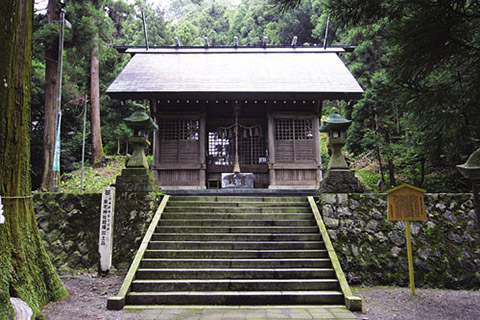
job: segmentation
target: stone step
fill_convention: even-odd
[[[267,207],[271,208],[278,207],[303,207],[301,208],[309,207],[309,205],[306,201],[300,202],[225,202],[203,201],[174,201],[170,200],[168,203],[168,207],[217,207],[227,207],[231,208],[236,207],[253,207],[257,208],[262,207]]]
[[[313,290],[317,291],[330,290],[339,290],[339,282],[335,279],[247,279],[213,279],[211,280],[181,279],[175,280],[133,280],[131,292],[149,292],[182,291],[273,291],[298,291]]]
[[[181,291],[177,292],[132,292],[127,295],[127,304],[140,305],[146,304],[151,305],[302,305],[309,304],[336,305],[344,303],[343,294],[338,291],[249,291],[245,292],[239,291]]]
[[[274,219],[279,220],[312,220],[313,218],[312,213],[230,213],[220,212],[216,213],[206,212],[191,212],[187,213],[181,212],[164,212],[162,215],[162,219],[168,220],[171,219],[180,219],[191,220],[198,219],[200,220],[223,219],[228,221],[233,220],[262,220],[260,219],[270,220]]]
[[[329,259],[324,258],[282,259],[203,259],[199,258],[191,259],[167,259],[145,258],[141,261],[140,267],[149,269],[158,268],[327,268],[331,267],[331,263]]]
[[[312,217],[311,209],[306,207],[240,207],[193,207],[167,206],[164,211],[164,214],[169,213],[211,213],[230,214],[234,213],[243,214],[254,213],[252,214],[267,213],[280,213],[284,214],[289,213],[301,213],[308,214]]]
[[[228,250],[238,250],[242,249],[249,250],[269,250],[273,249],[280,250],[305,249],[324,249],[325,247],[323,241],[243,241],[150,241],[148,248],[151,249],[207,249]]]
[[[290,233],[302,234],[305,233],[319,233],[318,227],[315,226],[311,227],[305,227],[299,226],[295,227],[285,226],[276,227],[264,226],[259,227],[251,226],[246,227],[238,226],[235,227],[231,226],[158,226],[155,232],[158,233],[283,233],[281,234]]]
[[[154,268],[150,269],[146,268],[139,268],[136,273],[136,279],[220,279],[318,279],[335,278],[335,272],[333,268],[249,268],[198,268],[194,269],[168,268]]]
[[[257,241],[320,241],[321,237],[319,233],[303,234],[280,234],[258,233],[185,233],[156,233],[152,235],[152,241]]]
[[[317,226],[316,221],[312,219],[277,219],[259,219],[261,218],[253,219],[198,219],[198,217],[194,219],[166,219],[162,218],[159,222],[158,226],[227,226],[243,226],[241,227],[250,226]]]
[[[169,201],[184,201],[189,202],[193,201],[204,202],[231,202],[235,203],[242,202],[295,202],[306,203],[307,201],[306,197],[258,197],[250,196],[246,197],[242,196],[171,196]]]
[[[237,258],[248,259],[265,258],[263,259],[272,258],[328,258],[328,253],[325,249],[287,250],[215,250],[201,249],[203,250],[195,249],[190,250],[180,249],[175,249],[173,250],[147,250],[144,255],[144,258],[199,258],[206,259]]]

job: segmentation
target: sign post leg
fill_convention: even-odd
[[[406,241],[407,247],[408,263],[409,269],[409,277],[411,293],[415,295],[415,286],[414,277],[413,260],[412,251],[411,234],[410,221],[406,220],[408,221],[405,221]]]

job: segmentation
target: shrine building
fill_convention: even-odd
[[[121,47],[118,51],[131,54],[132,58],[106,92],[116,99],[150,100],[151,104],[151,115],[160,129],[153,134],[153,174],[163,189],[200,189],[221,187],[221,173],[233,173],[236,153],[241,173],[254,173],[254,188],[285,189],[317,189],[322,179],[322,168],[319,127],[323,100],[347,100],[360,98],[363,90],[338,56],[349,48],[293,47],[163,47],[150,48]]]

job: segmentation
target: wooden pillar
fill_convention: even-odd
[[[199,130],[199,161],[200,165],[198,186],[202,189],[206,188],[206,140],[206,114],[207,113],[203,112],[200,117]]]
[[[322,179],[322,169],[321,148],[321,144],[319,128],[320,123],[318,114],[316,115],[313,120],[313,125],[314,147],[314,154],[315,162],[318,166],[316,172],[316,187],[318,188]]]
[[[160,127],[158,131],[153,131],[152,151],[153,157],[152,171],[155,178],[158,182],[158,175],[157,170],[155,170],[156,165],[158,164],[160,155],[159,153],[160,147],[159,149],[160,133]],[[154,122],[158,125],[158,116],[157,118],[158,103],[156,99],[152,99],[154,100],[151,100],[151,114]]]
[[[320,183],[323,179],[322,171],[323,167],[321,153],[321,139],[319,130],[320,124],[320,118],[322,114],[322,110],[323,102],[322,100],[319,100],[315,108],[316,115],[315,118],[313,125],[314,134],[315,148],[315,158],[316,162],[318,165],[318,169],[316,175],[316,184],[318,188],[320,184]]]
[[[268,135],[268,157],[269,179],[269,188],[274,188],[276,185],[275,171],[274,167],[275,161],[275,135],[274,118],[272,112],[268,112],[268,129],[267,127]]]

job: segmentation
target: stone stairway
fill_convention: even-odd
[[[321,305],[345,304],[343,294],[315,219],[306,197],[243,197],[211,196],[207,197],[171,196],[147,245],[125,298],[125,305],[264,305],[309,304]]]

